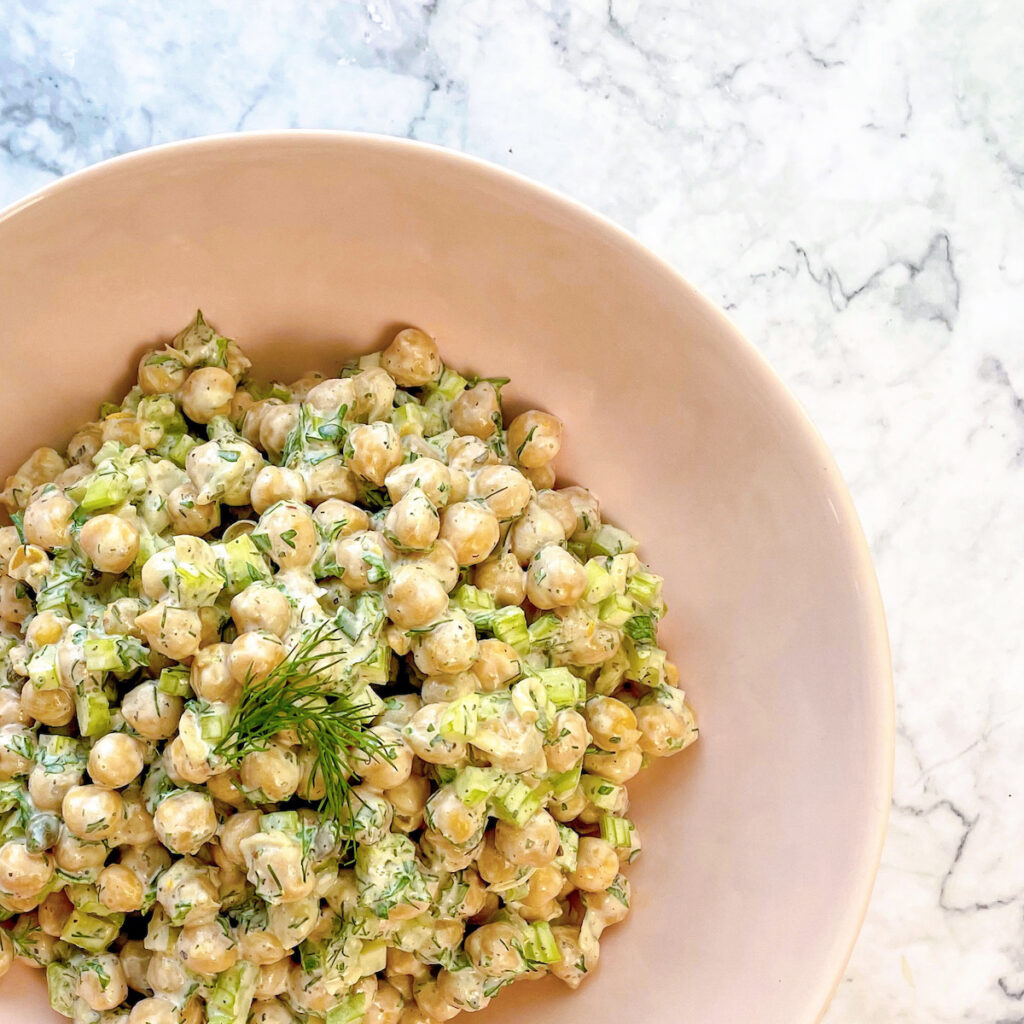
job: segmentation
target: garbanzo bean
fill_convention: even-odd
[[[436,342],[424,332],[416,328],[408,328],[399,332],[381,354],[381,365],[392,377],[400,387],[419,387],[435,379],[441,370],[441,361]]]

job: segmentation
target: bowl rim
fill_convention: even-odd
[[[295,147],[338,144],[391,155],[406,152],[473,173],[504,187],[519,190],[562,209],[674,283],[697,303],[705,316],[720,323],[764,385],[775,392],[792,411],[803,441],[814,451],[831,497],[835,516],[849,547],[865,614],[866,657],[878,712],[875,752],[882,767],[877,804],[863,845],[867,855],[851,906],[858,908],[847,940],[820,969],[822,978],[813,985],[818,995],[808,994],[810,1008],[819,1007],[812,1022],[821,1023],[840,983],[865,920],[882,856],[892,801],[895,751],[895,705],[892,658],[885,612],[875,567],[854,502],[836,460],[799,399],[762,353],[727,314],[669,262],[639,241],[635,235],[608,217],[563,192],[484,159],[448,147],[381,133],[324,129],[272,129],[206,134],[162,143],[111,157],[67,174],[0,209],[0,226],[20,213],[95,178],[203,151]]]

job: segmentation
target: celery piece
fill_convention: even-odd
[[[582,772],[582,762],[568,771],[550,774],[546,780],[551,787],[551,791],[557,798],[573,792],[579,784]]]
[[[225,581],[224,588],[227,593],[233,596],[254,582],[271,582],[272,576],[266,557],[260,550],[250,534],[243,534],[225,543],[214,545],[214,549],[217,555],[217,568]]]
[[[510,645],[520,654],[525,654],[529,652],[531,644],[531,637],[526,623],[525,614],[522,608],[517,606],[506,606],[495,611],[490,617],[490,629],[494,637]]]
[[[81,489],[80,508],[89,514],[121,504],[129,497],[130,485],[128,477],[125,473],[115,470],[99,470],[83,479],[78,485]]]
[[[584,566],[587,578],[587,585],[582,598],[589,603],[598,604],[614,592],[614,586],[610,574],[597,558],[591,558]]]
[[[101,952],[107,949],[119,934],[124,922],[124,914],[108,914],[102,917],[88,913],[77,906],[68,918],[60,935],[61,940],[90,952]]]
[[[87,637],[83,644],[87,669],[91,672],[111,672],[127,674],[148,665],[150,652],[139,640],[128,635],[115,635],[95,634]]]
[[[34,651],[28,660],[26,665],[30,681],[37,690],[52,690],[60,687],[60,680],[57,668],[56,655],[56,647],[49,644]]]
[[[491,805],[496,815],[506,821],[522,828],[540,808],[542,797],[536,793],[521,779],[513,775],[507,775],[499,784],[491,797]]]
[[[326,1024],[358,1024],[364,1019],[366,998],[363,992],[352,992],[327,1012]]]
[[[264,832],[280,831],[294,835],[299,833],[299,820],[297,811],[280,811],[271,813],[265,813],[260,816],[260,829]]]
[[[444,368],[436,385],[436,392],[450,402],[454,401],[468,386],[468,381],[458,373],[446,367]]]
[[[595,807],[608,812],[614,811],[622,796],[625,788],[598,776],[585,774],[581,776],[580,784],[586,797]]]
[[[575,870],[577,864],[579,841],[579,836],[570,826],[558,823],[558,829],[560,837],[560,843],[559,852],[552,863],[559,867],[564,871],[570,872]]]
[[[254,997],[259,975],[259,966],[242,960],[218,976],[212,992],[207,999],[206,1014],[208,1024],[245,1024]]]
[[[550,925],[547,921],[537,921],[530,924],[528,934],[523,944],[523,951],[528,962],[539,964],[549,964],[561,961],[561,955]]]
[[[160,691],[171,696],[190,697],[192,693],[190,682],[190,673],[188,668],[183,666],[171,666],[161,670],[157,685]]]
[[[464,740],[472,739],[476,735],[478,724],[478,710],[479,698],[475,692],[451,702],[442,714],[439,723],[439,730],[441,735],[446,738],[456,738]]]
[[[626,621],[623,627],[624,632],[636,645],[655,645],[657,640],[656,632],[657,626],[657,619],[651,614],[635,614]]]
[[[621,628],[633,616],[634,610],[633,600],[623,595],[612,594],[601,602],[598,608],[598,615],[601,621],[610,626]]]
[[[634,537],[625,531],[604,523],[596,532],[590,542],[590,549],[591,555],[616,555],[626,552],[634,552],[639,544]]]
[[[496,608],[495,600],[492,594],[470,584],[463,583],[452,594],[450,599],[452,606],[463,610],[475,626],[486,628]]]
[[[661,684],[664,680],[665,665],[667,656],[665,650],[646,644],[639,644],[627,639],[625,646],[629,664],[628,673],[630,678],[650,688]]]
[[[619,687],[629,667],[629,659],[625,651],[620,647],[610,659],[600,666],[600,670],[592,685],[593,693],[608,696],[614,693]]]
[[[426,413],[422,406],[413,402],[408,402],[393,410],[391,419],[394,427],[400,438],[411,435],[424,436]]]
[[[503,773],[498,769],[473,766],[467,766],[458,772],[454,780],[455,791],[460,800],[469,807],[479,806],[493,793],[503,779]]]
[[[109,731],[110,723],[110,710],[108,698],[101,692],[92,692],[83,694],[76,694],[75,699],[76,711],[79,730],[82,736],[99,736]]]
[[[77,989],[79,981],[79,971],[69,963],[54,960],[46,966],[46,981],[49,1001],[52,1008],[58,1013],[69,1018],[74,1017],[74,1007],[77,997]]]
[[[605,565],[613,585],[613,592],[625,596],[630,576],[641,566],[636,554],[626,553],[612,556],[605,559]]]
[[[626,593],[636,601],[638,605],[648,610],[660,607],[663,578],[646,570],[637,570],[627,582]]]
[[[560,710],[573,707],[583,702],[586,698],[586,685],[585,681],[575,676],[564,666],[537,670],[537,674],[547,694],[548,699],[553,703],[556,709]]]
[[[600,828],[601,838],[617,847],[630,847],[632,843],[633,824],[629,819],[608,815],[602,815],[600,819]]]
[[[561,624],[559,619],[554,614],[544,614],[528,626],[528,633],[532,647],[543,645],[550,641],[557,633]]]

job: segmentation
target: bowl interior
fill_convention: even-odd
[[[670,613],[663,632],[701,721],[702,741],[678,758],[656,766],[630,788],[646,850],[631,870],[635,905],[628,921],[606,933],[600,971],[575,995],[553,982],[514,986],[477,1019],[488,1024],[521,1020],[526,1006],[534,1024],[586,1018],[804,1024],[817,1018],[837,981],[860,923],[877,863],[888,800],[892,731],[888,650],[873,572],[847,493],[828,454],[791,397],[726,319],[675,274],[615,227],[540,188],[465,158],[396,140],[316,133],[241,136],[177,145],[112,162],[65,180],[0,218],[0,401],[1,471],[8,472],[38,443],[60,443],[106,399],[126,387],[141,351],[174,333],[200,306],[210,321],[242,343],[260,372],[293,378],[311,366],[333,371],[354,354],[380,345],[398,325],[418,324],[437,336],[445,359],[460,369],[511,376],[514,401],[555,411],[568,426],[559,466],[563,481],[584,483],[600,495],[606,515],[642,538],[642,555],[665,577]],[[52,1021],[39,977],[17,967],[4,984],[5,1020]]]

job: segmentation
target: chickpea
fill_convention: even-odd
[[[23,623],[34,611],[34,606],[26,586],[20,581],[9,575],[0,575],[0,618],[16,625]]]
[[[0,527],[0,571],[5,571],[15,551],[21,544],[21,539],[16,528],[13,525]]]
[[[201,424],[208,424],[217,416],[228,416],[231,410],[231,404],[236,388],[236,381],[226,370],[216,367],[202,367],[191,371],[181,388],[180,397],[183,410],[190,419]]]
[[[53,856],[46,852],[30,853],[23,840],[11,840],[0,846],[0,891],[8,895],[19,897],[33,895],[41,892],[53,877],[55,862]]]
[[[521,565],[526,566],[538,551],[549,545],[559,545],[565,541],[565,533],[558,519],[532,500],[522,516],[512,527],[510,535],[512,553]]]
[[[172,859],[170,854],[155,838],[151,843],[122,849],[120,856],[120,864],[134,873],[144,886],[149,885],[172,866]],[[185,861],[180,861],[181,867],[176,869],[177,876],[173,884],[184,884],[182,880],[189,878],[189,864]]]
[[[140,361],[138,371],[138,383],[145,395],[175,394],[185,382],[188,371],[177,352],[169,347],[159,351],[147,352]]]
[[[144,903],[145,890],[140,880],[132,871],[120,864],[114,864],[104,868],[97,879],[96,885],[99,901],[112,912],[130,913],[139,911]]]
[[[101,514],[88,520],[82,525],[79,537],[81,547],[96,569],[102,572],[123,573],[133,564],[139,552],[140,537],[138,529],[131,523],[114,514]]]
[[[121,947],[119,958],[129,988],[144,995],[150,992],[148,981],[146,975],[152,956],[151,951],[146,949],[142,940],[130,940]]]
[[[198,491],[193,483],[189,482],[176,487],[167,497],[167,509],[174,533],[180,535],[202,536],[217,528],[221,521],[220,505],[215,500],[204,504],[199,501]]]
[[[190,669],[189,683],[192,690],[198,698],[211,702],[234,702],[241,694],[241,684],[233,679],[228,667],[228,659],[231,649],[231,644],[218,642],[202,647],[193,658]]]
[[[644,754],[654,757],[663,757],[677,752],[694,741],[697,735],[695,722],[691,713],[687,715],[679,715],[669,709],[656,704],[638,706],[635,710],[635,717],[640,734],[639,745]]]
[[[342,457],[338,455],[332,455],[313,464],[304,464],[300,469],[307,493],[306,500],[309,504],[318,506],[325,501],[334,500],[355,501],[359,494],[359,485],[354,473],[346,466]]]
[[[8,574],[17,581],[27,584],[31,589],[37,592],[41,590],[51,570],[51,562],[49,557],[43,549],[35,545],[22,545],[15,549],[8,566]]]
[[[331,538],[348,536],[353,533],[369,530],[370,521],[366,511],[346,500],[331,498],[318,505],[312,515],[322,534]]]
[[[88,764],[90,776],[95,783],[114,789],[119,789],[128,785],[140,775],[144,766],[145,745],[138,739],[123,733],[108,733],[97,740],[90,751]]]
[[[270,585],[254,583],[243,590],[232,599],[230,606],[231,615],[239,633],[254,631],[262,631],[270,633],[282,639],[291,626],[292,618],[292,606],[287,596],[280,590]]]
[[[154,842],[156,837],[152,816],[146,807],[140,790],[136,785],[122,791],[125,814],[125,823],[117,835],[117,845],[122,846],[143,846]]]
[[[430,704],[423,707],[413,715],[411,720],[403,730],[403,735],[414,753],[423,760],[435,764],[454,764],[465,758],[466,744],[459,740],[443,737],[440,732],[440,719],[447,706],[440,704]]]
[[[460,576],[459,566],[452,547],[446,540],[438,540],[428,553],[417,558],[411,563],[416,565],[433,575],[441,584],[446,593],[450,593],[458,583]]]
[[[0,687],[0,727],[9,725],[26,726],[31,725],[33,717],[23,709],[19,696],[16,691],[8,687]]]
[[[63,871],[74,876],[99,870],[103,865],[109,852],[105,844],[98,842],[85,842],[69,832],[63,832],[53,851],[55,863]]]
[[[287,991],[288,976],[292,962],[289,957],[285,956],[269,963],[261,963],[254,997],[258,1001],[270,999]]]
[[[305,397],[306,404],[316,410],[331,416],[336,415],[344,405],[347,409],[351,409],[355,402],[355,390],[351,378],[333,378],[321,381],[311,388]]]
[[[549,804],[549,811],[556,820],[563,823],[571,822],[578,817],[586,809],[588,802],[586,795],[579,785],[570,793],[565,795]]]
[[[619,750],[588,753],[584,759],[584,768],[588,773],[600,776],[618,785],[624,784],[637,775],[643,765],[643,756],[639,748],[634,747]]]
[[[519,951],[521,944],[514,925],[509,922],[502,921],[484,925],[471,933],[465,940],[465,950],[476,969],[481,973],[489,977],[500,977],[514,974],[522,969],[522,957]]]
[[[64,797],[61,812],[67,829],[74,835],[82,839],[99,841],[115,836],[124,823],[125,817],[123,799],[117,791],[98,785],[83,785],[72,788]]]
[[[202,621],[197,611],[172,605],[163,599],[146,612],[136,617],[135,624],[142,632],[149,646],[156,651],[176,661],[182,661],[194,655],[199,649],[202,631]]]
[[[372,1001],[368,1004],[362,1024],[399,1024],[404,1002],[402,995],[393,985],[384,981],[378,981],[376,992]]]
[[[495,547],[499,539],[499,527],[497,518],[489,508],[477,503],[459,502],[444,509],[441,516],[440,537],[450,543],[459,566],[475,565],[483,561]]]
[[[280,832],[259,832],[242,840],[240,846],[246,865],[248,878],[265,902],[272,905],[291,902],[308,897],[313,891],[316,881],[312,873],[303,870],[301,846],[297,840]]]
[[[67,468],[64,459],[54,449],[47,447],[40,447],[33,452],[14,474],[7,478],[4,491],[0,493],[0,503],[6,504],[10,510],[25,507],[34,489],[40,485],[52,481]]]
[[[464,613],[456,609],[450,609],[446,618],[434,626],[430,632],[418,638],[413,654],[417,668],[426,675],[454,674],[468,670],[478,658],[479,648],[474,627]]]
[[[496,389],[489,381],[481,381],[462,392],[453,402],[450,414],[450,425],[461,435],[473,435],[486,441],[502,425],[500,403]]]
[[[84,426],[73,434],[68,444],[67,453],[68,461],[73,464],[70,468],[75,468],[76,465],[85,464],[90,472],[93,466],[93,458],[99,450],[102,444],[102,423],[94,422]]]
[[[67,547],[70,543],[70,531],[71,517],[76,507],[74,503],[59,491],[54,490],[30,502],[25,510],[23,520],[23,528],[27,542],[51,551],[58,547]]]
[[[196,854],[206,842],[213,838],[217,830],[217,820],[212,801],[208,794],[191,791],[172,795],[161,802],[153,816],[154,826],[158,838],[171,852],[179,854]]]
[[[576,509],[570,496],[561,491],[548,489],[537,490],[535,501],[540,507],[555,517],[559,522],[567,538],[572,536],[578,528],[578,522]]]
[[[152,740],[166,740],[175,734],[184,706],[182,699],[162,692],[154,682],[144,682],[134,688],[123,698],[121,710],[124,719],[133,730],[145,739]]]
[[[377,422],[356,426],[349,434],[345,445],[348,467],[360,477],[377,486],[382,486],[388,473],[402,462],[402,450],[400,440],[391,423]]]
[[[629,706],[613,697],[597,695],[589,699],[583,709],[589,731],[594,742],[604,750],[614,751],[635,747],[641,739],[635,714]]]
[[[438,511],[419,487],[413,487],[388,511],[384,524],[384,537],[399,551],[423,551],[429,549],[437,538],[440,526]]]
[[[550,814],[542,810],[535,813],[521,829],[505,821],[497,821],[494,832],[495,849],[511,863],[538,868],[549,864],[558,853],[561,840],[557,824]]]
[[[515,556],[510,551],[495,557],[491,557],[477,565],[473,572],[473,584],[491,594],[499,607],[522,605],[526,595],[526,576]]]
[[[280,802],[288,799],[296,793],[301,776],[301,772],[296,754],[291,750],[276,744],[271,744],[267,750],[254,752],[246,755],[241,764],[241,781],[244,788],[250,791],[261,791],[266,798],[266,802]]]
[[[134,1005],[128,1017],[128,1024],[179,1024],[180,1019],[176,1005],[170,1000],[158,997],[150,997],[142,1000]]]
[[[260,811],[252,810],[229,816],[219,830],[219,842],[221,851],[230,863],[239,867],[243,866],[245,862],[240,846],[242,840],[259,832],[260,828]]]
[[[500,640],[488,637],[479,642],[477,659],[472,666],[471,670],[479,682],[479,689],[484,692],[493,692],[500,689],[505,689],[518,679],[522,673],[522,661],[514,648]]]
[[[619,862],[613,846],[605,840],[591,836],[582,836],[579,842],[576,868],[568,873],[569,881],[579,889],[588,892],[597,892],[606,889],[611,885],[619,871]]]
[[[408,328],[399,332],[381,354],[381,365],[400,387],[420,387],[437,378],[441,371],[441,361],[436,342],[424,332],[416,328]]]
[[[448,597],[440,582],[420,566],[413,564],[400,567],[392,576],[385,591],[385,609],[390,619],[403,630],[423,627],[438,620],[444,613],[448,605]]]
[[[448,1021],[459,1014],[460,1010],[442,997],[439,993],[436,981],[430,980],[416,987],[414,994],[416,1005],[430,1020],[440,1022]]]
[[[354,396],[354,403],[348,413],[348,419],[365,419],[372,422],[390,417],[396,391],[395,381],[383,367],[369,367],[351,378]]]
[[[212,870],[189,856],[175,861],[158,876],[156,896],[158,901],[174,924],[184,926],[197,925],[214,921],[220,908],[218,888]],[[150,982],[156,990],[162,987],[154,983],[151,975]]]
[[[526,595],[537,608],[548,609],[573,605],[578,601],[587,585],[587,576],[583,566],[567,551],[555,545],[549,545],[538,551],[530,562],[526,576]]]
[[[227,658],[227,665],[232,679],[239,684],[243,684],[247,681],[259,682],[266,678],[268,674],[284,660],[287,655],[287,649],[281,640],[274,634],[263,631],[249,631],[239,635],[231,645]]]
[[[19,725],[6,725],[0,728],[0,778],[9,779],[28,775],[32,767],[31,751],[34,740],[32,734]]]
[[[240,787],[240,777],[237,772],[232,771],[218,774],[212,777],[207,781],[207,788],[214,799],[238,810],[248,809],[249,805],[248,799]]]
[[[155,952],[151,959],[147,969],[147,980],[151,989],[158,993],[164,993],[175,996],[181,991],[186,988],[189,982],[189,977],[186,969],[173,950],[169,952]]]
[[[291,500],[279,502],[262,515],[255,533],[268,539],[270,557],[283,569],[310,565],[315,558],[318,545],[317,531],[310,510],[303,504]]]
[[[536,910],[548,907],[550,903],[558,897],[562,890],[565,882],[565,878],[560,868],[550,863],[539,867],[530,878],[528,894],[520,901],[527,909]]]
[[[257,1001],[252,1004],[248,1020],[249,1024],[292,1024],[295,1019],[290,1010],[277,999]]]
[[[545,744],[545,758],[548,771],[559,773],[567,772],[576,766],[584,756],[590,740],[585,719],[580,713],[572,709],[563,709],[555,715],[551,730],[554,738]]]
[[[261,514],[279,502],[285,501],[300,504],[305,502],[307,496],[306,485],[301,474],[295,470],[276,466],[264,466],[256,476],[252,484],[250,501],[256,513]]]
[[[514,467],[503,465],[494,465],[481,468],[471,483],[471,492],[474,497],[483,501],[502,522],[507,521],[520,516],[530,502],[532,490],[528,481],[519,470]]]
[[[209,923],[184,927],[178,937],[176,945],[177,954],[188,969],[207,976],[218,974],[232,967],[238,961],[239,953],[238,946],[232,934],[215,921]]]
[[[74,908],[72,903],[63,890],[58,890],[51,893],[43,900],[38,909],[38,918],[41,929],[47,934],[55,938],[59,938],[67,921],[70,917]]]
[[[414,461],[397,466],[388,472],[384,482],[392,502],[396,505],[408,491],[415,487],[421,490],[434,507],[441,508],[449,502],[451,491],[451,474],[449,468],[435,458],[419,458]]]
[[[551,462],[558,453],[561,444],[562,424],[558,418],[549,414],[532,409],[514,418],[509,425],[507,433],[507,441],[509,449],[520,465],[530,468],[541,467]]]
[[[478,691],[479,687],[477,678],[471,672],[463,672],[452,675],[445,675],[429,677],[423,683],[420,690],[420,694],[424,704],[429,704],[441,702],[448,703]]]
[[[163,751],[161,763],[169,778],[178,786],[191,785],[199,785],[207,781],[213,774],[213,769],[204,757],[194,755],[180,734],[166,745]],[[191,713],[186,712],[178,726],[185,727]],[[193,748],[194,753],[199,753]]]
[[[429,781],[422,776],[412,774],[405,781],[387,790],[384,794],[394,808],[396,816],[406,819],[421,817],[429,795],[430,789]]]
[[[93,1010],[99,1012],[111,1010],[120,1005],[127,998],[128,988],[123,969],[117,955],[112,953],[99,953],[84,963],[78,982],[78,996]]]
[[[357,751],[353,759],[353,768],[367,786],[383,791],[394,788],[409,778],[412,770],[412,750],[397,730],[388,724],[373,725],[368,731],[377,738],[380,745],[380,752],[371,757],[361,750]]]
[[[584,957],[580,942],[580,928],[566,925],[556,925],[551,929],[561,958],[549,966],[549,972],[572,989],[578,988],[590,970],[596,966],[594,956]]]
[[[47,726],[60,727],[67,725],[75,716],[75,709],[73,697],[65,689],[37,689],[33,683],[27,681],[22,690],[20,701],[25,714]]]
[[[455,846],[463,847],[482,832],[487,820],[487,809],[484,803],[472,808],[466,805],[458,796],[452,786],[448,785],[437,789],[427,802],[425,813],[426,820],[431,829]]]
[[[229,506],[248,505],[252,483],[264,462],[259,452],[251,445],[243,441],[228,440],[224,441],[210,441],[191,448],[186,457],[186,473],[197,490],[197,499],[202,505],[218,500]]]
[[[44,646],[57,643],[62,637],[70,622],[67,618],[52,611],[44,611],[35,614],[25,629],[25,641],[31,649],[37,650]]]
[[[268,931],[255,930],[243,931],[239,937],[239,952],[242,959],[260,966],[277,963],[287,955],[287,951],[277,937]]]

